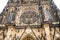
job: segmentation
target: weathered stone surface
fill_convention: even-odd
[[[52,0],[9,0],[9,1],[3,11],[0,15],[0,40],[60,40],[60,17],[59,14],[60,16],[60,11],[58,10],[56,6]]]

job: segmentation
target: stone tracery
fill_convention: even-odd
[[[3,40],[9,40],[7,39],[12,40],[21,40],[21,38],[24,38],[22,36],[24,36],[25,39],[23,39],[24,40],[26,39],[27,40],[36,40],[34,39],[39,40],[60,40],[59,38],[60,36],[60,29],[59,31],[60,27],[60,21],[59,20],[60,18],[58,14],[60,14],[60,12],[57,8],[53,2],[52,4],[53,0],[52,2],[48,0],[9,0],[8,4],[7,5],[4,10],[3,9],[2,16],[0,13],[1,17],[0,15],[0,35],[1,33],[0,37],[2,37],[0,39]],[[34,38],[29,35],[27,35],[27,36],[26,38],[26,34],[30,34],[33,36],[34,34]],[[14,17],[11,16],[14,14]],[[47,16],[45,14],[46,12]],[[43,20],[46,19],[48,20]],[[20,22],[21,20],[21,24]],[[44,10],[45,9],[47,10]]]

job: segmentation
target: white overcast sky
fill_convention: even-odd
[[[0,14],[6,5],[8,1],[9,0],[0,0]],[[53,0],[58,8],[60,9],[60,0]]]

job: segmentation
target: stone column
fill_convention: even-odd
[[[17,26],[18,24],[19,26],[20,21],[19,18],[19,14],[16,14],[15,22]]]
[[[47,40],[51,40],[50,34],[49,25],[50,24],[44,24],[45,34],[46,32],[46,38]]]

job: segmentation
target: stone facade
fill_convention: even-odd
[[[6,6],[3,11],[0,15],[0,40],[60,40],[60,10],[58,9],[57,8],[53,1],[51,0],[9,0]]]

